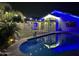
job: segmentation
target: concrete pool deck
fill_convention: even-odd
[[[29,38],[24,38],[18,41],[9,47],[7,51],[9,53],[8,56],[24,56],[24,55],[19,49],[19,47],[23,42],[28,41],[26,40],[32,37],[27,37]]]

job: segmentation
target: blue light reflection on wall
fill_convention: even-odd
[[[56,31],[58,31],[58,27],[59,23],[58,25],[58,20],[56,20]],[[58,41],[58,34],[56,34],[56,44]]]
[[[36,21],[33,25],[32,30],[37,30],[38,24]]]

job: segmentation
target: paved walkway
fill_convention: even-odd
[[[19,41],[18,41],[9,47],[7,51],[8,53],[8,55],[13,56],[18,56],[25,55],[19,51],[19,47],[23,42],[27,41],[28,38],[32,38],[30,37],[22,39]]]

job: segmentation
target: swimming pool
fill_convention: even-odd
[[[29,40],[21,44],[19,48],[22,53],[24,53],[24,54],[29,56],[31,55],[31,56],[55,56],[55,55],[76,55],[77,54],[79,55],[79,51],[78,50],[79,50],[79,39],[76,37],[73,36],[73,37],[71,35],[69,36],[68,37],[66,36],[66,37],[62,37],[63,39],[66,39],[66,40],[62,41],[63,43],[60,44],[58,47],[55,48],[51,48],[50,49],[44,45],[45,43],[43,39],[45,39],[45,37],[44,38],[41,38],[39,39],[39,38],[37,38],[35,39],[35,38],[34,39],[32,38],[31,40]],[[47,40],[49,40],[46,35]],[[73,53],[70,52],[72,51]],[[68,34],[67,34],[68,35]],[[47,42],[48,42],[48,41]],[[50,41],[49,41],[50,42]],[[75,52],[74,52],[75,51]]]

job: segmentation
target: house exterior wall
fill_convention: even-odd
[[[79,17],[76,16],[68,13],[60,12],[62,11],[58,11],[54,10],[56,11],[51,12],[51,14],[61,18],[61,27],[62,31],[68,31],[75,32],[79,32]],[[77,25],[73,26],[67,26],[68,23],[70,23],[73,22]],[[73,25],[73,24],[72,23],[72,25]]]

